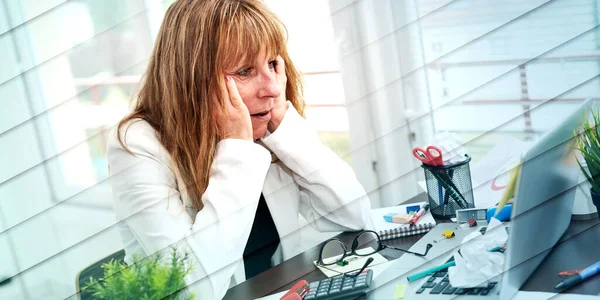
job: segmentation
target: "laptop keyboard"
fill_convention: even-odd
[[[418,294],[425,294],[423,293],[435,294],[452,295],[450,294],[459,295],[478,295],[485,296],[489,294],[494,288],[497,284],[497,282],[488,282],[487,287],[465,288],[455,288],[450,285],[448,276],[446,271],[438,271],[430,276],[426,282],[415,292]],[[454,260],[452,256],[447,262],[450,262]]]

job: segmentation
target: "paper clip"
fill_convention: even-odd
[[[450,239],[455,237],[455,233],[453,231],[449,230],[445,230],[442,234],[442,238],[438,239],[439,240],[434,240],[434,243],[436,243],[442,240],[446,239]]]

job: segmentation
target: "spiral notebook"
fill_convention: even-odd
[[[428,232],[429,231],[436,226],[436,222],[430,211],[421,217],[415,226],[411,226],[408,224],[401,224],[388,222],[384,220],[384,215],[392,213],[406,213],[406,207],[411,206],[418,205],[422,206],[426,204],[426,202],[422,202],[420,203],[412,203],[408,205],[400,205],[396,206],[373,209],[370,211],[372,225],[374,226],[376,232],[378,232],[382,240],[386,240],[416,235]]]

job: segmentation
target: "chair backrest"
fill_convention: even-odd
[[[85,290],[80,290],[88,285],[91,277],[95,281],[102,279],[104,274],[104,270],[100,267],[105,263],[108,263],[113,259],[119,262],[124,262],[125,254],[125,250],[120,250],[96,262],[85,268],[78,273],[76,277],[76,287],[77,295],[78,299],[83,300],[88,300],[93,299],[92,295]]]

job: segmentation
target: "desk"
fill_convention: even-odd
[[[569,227],[559,242],[520,290],[529,291],[554,292],[553,286],[560,281],[558,272],[578,268],[584,268],[600,260],[600,255],[598,251],[600,238],[600,219],[581,221],[572,221]],[[229,289],[224,299],[253,299],[288,290],[300,279],[304,279],[310,282],[325,279],[325,275],[313,265],[313,261],[318,259],[320,244],[240,284]],[[595,295],[600,294],[600,274],[566,291],[568,293]],[[408,249],[424,235],[419,235],[386,241],[386,243],[399,248]],[[387,249],[380,252],[383,256],[390,260],[398,258],[404,253]],[[337,237],[350,244],[356,233],[341,233]],[[427,201],[427,195],[423,193],[404,203],[411,203]],[[435,220],[439,222],[447,222],[447,220]]]

